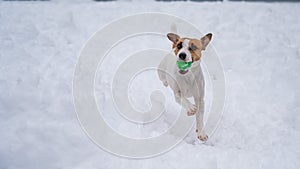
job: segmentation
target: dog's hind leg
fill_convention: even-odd
[[[196,130],[198,139],[200,139],[201,141],[205,141],[209,138],[208,137],[205,132],[203,125],[204,108],[205,105],[204,102],[203,98],[195,97],[194,99],[198,110],[197,109],[196,116]]]

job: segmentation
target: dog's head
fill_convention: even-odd
[[[168,33],[167,36],[170,41],[173,42],[173,50],[178,60],[179,65],[178,66],[180,70],[178,71],[182,74],[184,74],[188,72],[189,68],[193,62],[200,60],[201,56],[201,52],[205,49],[211,40],[212,38],[212,34],[210,33],[206,34],[206,35],[199,39],[187,38],[182,38],[176,34],[172,33]],[[182,67],[179,66],[182,65]]]

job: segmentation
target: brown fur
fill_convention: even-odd
[[[189,50],[192,56],[194,62],[200,60],[201,56],[201,51],[205,50],[205,49],[212,37],[212,34],[210,33],[207,34],[200,39],[182,38],[181,39],[178,35],[171,33],[170,33],[166,36],[168,36],[169,40],[173,42],[172,49],[173,47],[175,55],[177,55],[179,51],[179,50],[177,47],[177,46],[179,43],[183,43],[184,40],[187,39],[189,40]]]

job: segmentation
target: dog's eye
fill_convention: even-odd
[[[190,47],[189,46],[189,50],[190,50],[194,51],[198,49],[197,46],[192,43]]]
[[[180,44],[177,44],[177,48],[180,49],[182,48],[182,43],[178,43]]]
[[[195,48],[189,47],[188,50],[193,51],[197,50],[197,48]]]

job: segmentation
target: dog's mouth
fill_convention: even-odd
[[[182,74],[182,75],[187,73],[189,71],[187,70],[179,70],[179,73]]]
[[[187,62],[182,60],[178,60],[177,63],[177,65],[179,69],[179,73],[182,74],[186,74],[188,72],[188,68],[190,68],[193,62],[194,61]]]

